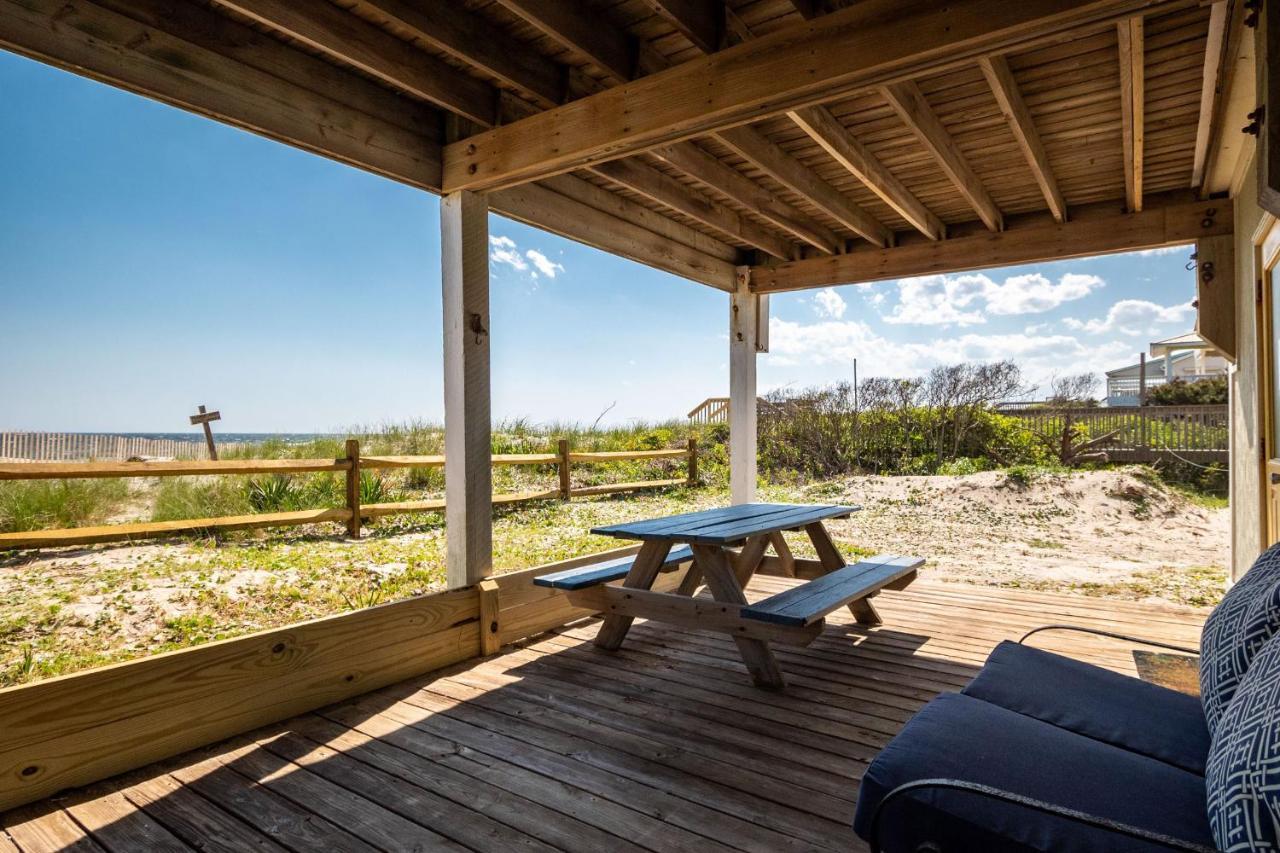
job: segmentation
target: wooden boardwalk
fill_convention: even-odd
[[[1084,624],[1195,646],[1205,610],[922,581],[875,599],[886,625],[870,630],[855,626],[848,612],[833,614],[824,635],[809,647],[776,649],[790,684],[782,694],[753,689],[730,638],[639,622],[619,653],[603,653],[589,643],[600,623],[590,620],[476,660],[3,816],[0,851],[260,850],[693,851],[708,853],[866,849],[849,829],[861,776],[867,764],[916,709],[939,692],[961,688],[996,643],[1048,622]],[[1127,672],[1135,672],[1132,657],[1124,645],[1058,635],[1039,644]],[[754,599],[779,591],[791,581],[757,576],[748,593]]]

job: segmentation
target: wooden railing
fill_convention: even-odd
[[[188,460],[124,462],[0,462],[0,481],[18,480],[280,474],[343,472],[346,480],[346,505],[341,507],[169,521],[129,523],[62,529],[0,533],[0,551],[128,541],[184,535],[332,522],[344,524],[350,536],[359,538],[362,520],[397,514],[443,511],[444,499],[363,504],[359,501],[361,471],[406,468],[443,468],[444,456],[361,456],[358,440],[351,439],[346,442],[346,457],[335,459]],[[559,477],[556,489],[496,495],[492,498],[494,505],[599,495],[696,483],[698,478],[697,440],[690,438],[684,448],[639,451],[573,452],[567,440],[559,440],[556,454],[500,454],[492,456],[493,465],[544,465],[557,467]],[[574,487],[571,480],[572,465],[660,459],[686,459],[686,477]]]
[[[692,424],[701,424],[728,422],[730,398],[724,397],[713,397],[705,400],[688,413],[688,418]]]
[[[1093,448],[1107,453],[1114,461],[1149,461],[1166,456],[1180,456],[1196,460],[1226,461],[1229,449],[1229,424],[1228,407],[1224,404],[1213,405],[1105,407],[1058,409],[1042,407],[1004,409],[999,413],[1021,418],[1031,430],[1042,434],[1055,433],[1068,421],[1075,426],[1081,426],[1090,438],[1108,437]]]

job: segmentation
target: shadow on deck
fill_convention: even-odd
[[[869,630],[854,625],[847,612],[833,615],[824,634],[808,648],[775,647],[790,686],[780,694],[753,689],[730,638],[638,622],[620,653],[599,652],[591,643],[599,622],[588,620],[475,661],[413,680],[185,756],[4,815],[0,850],[451,850],[696,851],[704,853],[866,849],[849,828],[864,767],[917,709],[939,692],[957,690],[971,678],[995,644],[1046,622],[1068,622],[1194,645],[1206,611],[1054,594],[922,582],[876,599],[886,626]],[[1133,674],[1133,650],[1115,642],[1063,635],[1044,638],[1041,646]],[[749,592],[753,598],[774,593],[789,581],[757,576]]]

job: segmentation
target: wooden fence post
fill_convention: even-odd
[[[561,500],[569,500],[571,496],[571,478],[569,442],[567,439],[560,439],[558,445],[559,491]]]
[[[346,473],[346,489],[347,507],[351,513],[347,526],[349,536],[356,539],[360,538],[361,529],[360,484],[360,448],[358,439],[347,439],[346,444],[346,452],[350,467]]]
[[[481,655],[486,656],[496,653],[500,648],[499,599],[500,589],[499,585],[495,580],[488,578],[479,582],[478,586],[479,594]]]
[[[689,486],[696,486],[698,477],[697,437],[690,437],[688,440],[687,482]]]

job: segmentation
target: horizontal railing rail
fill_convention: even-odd
[[[394,515],[444,511],[444,498],[361,504],[359,479],[362,470],[444,467],[443,455],[362,456],[357,439],[347,440],[347,457],[332,459],[262,459],[107,462],[0,462],[0,481],[60,480],[86,478],[127,478],[267,474],[284,475],[320,472],[343,472],[346,478],[346,506],[340,507],[181,520],[127,523],[59,529],[0,533],[0,551],[123,542],[197,534],[334,522],[344,524],[350,536],[359,539],[362,520]],[[543,465],[558,468],[557,488],[493,495],[493,505],[591,496],[693,484],[698,481],[698,444],[692,437],[683,448],[653,450],[573,452],[567,440],[559,440],[556,453],[493,454],[492,465]],[[684,459],[687,468],[685,477],[583,486],[572,485],[572,465]]]

